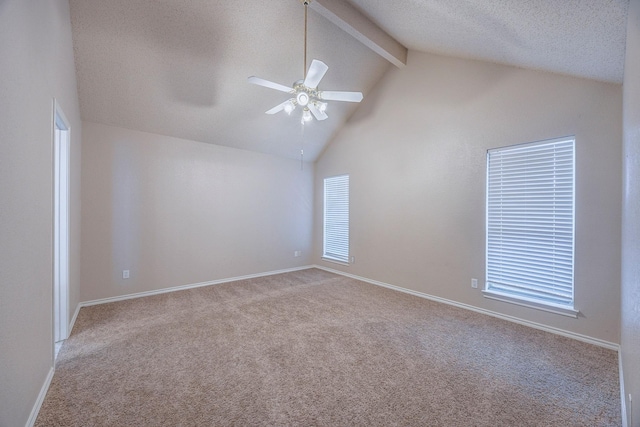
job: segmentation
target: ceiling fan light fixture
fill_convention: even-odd
[[[305,92],[301,92],[297,94],[296,99],[297,103],[302,106],[306,106],[309,102],[310,98],[308,94]]]
[[[312,116],[310,110],[307,108],[306,107],[303,111],[302,118],[302,123],[308,122],[312,120]]]
[[[295,105],[293,101],[294,100],[290,100],[285,104],[284,108],[285,112],[290,115],[294,110],[295,109]]]
[[[325,112],[327,108],[327,103],[321,102],[317,102],[318,109],[322,112]]]

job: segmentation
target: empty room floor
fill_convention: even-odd
[[[310,269],[82,308],[70,337],[61,348],[54,377],[35,425],[40,426],[210,426],[243,425],[262,426],[308,425],[417,426],[621,426],[617,352],[590,344],[315,269]]]

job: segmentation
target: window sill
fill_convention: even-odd
[[[574,318],[578,318],[579,311],[569,307],[564,307],[546,304],[522,299],[501,293],[489,290],[483,290],[482,292],[484,297],[486,298],[504,302],[535,309],[561,315]]]
[[[350,266],[350,263],[335,259],[324,256],[322,256],[321,259],[325,261],[341,265],[346,266]]]

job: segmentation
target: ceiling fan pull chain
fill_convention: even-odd
[[[302,122],[301,128],[300,151],[301,171],[303,171],[304,161],[304,139],[305,129],[304,122]]]

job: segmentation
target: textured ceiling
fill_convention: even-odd
[[[303,7],[299,0],[276,0],[248,2],[223,0],[70,0],[72,26],[81,112],[83,120],[298,159],[302,143],[305,150],[305,160],[314,161],[358,104],[332,102],[328,107],[329,120],[304,125],[283,113],[270,116],[263,113],[288,98],[286,94],[247,83],[247,77],[254,75],[288,86],[303,76]],[[478,59],[620,83],[623,71],[627,0],[348,0],[361,12],[410,49]],[[344,90],[361,91],[366,95],[390,66],[385,60],[311,9],[309,13],[309,61],[314,58],[324,61],[330,69],[318,87],[322,90]]]
[[[304,125],[304,135],[300,121],[281,113],[271,116],[263,113],[287,99],[287,94],[247,83],[247,77],[254,75],[289,86],[303,77],[304,8],[298,0],[262,1],[253,2],[214,0],[70,0],[70,7],[81,112],[83,120],[293,158],[299,158],[301,146],[304,142],[305,160],[314,161],[326,144],[358,105],[350,103],[330,102],[327,112],[329,119]],[[325,90],[346,90],[368,92],[389,67],[388,63],[359,42],[310,9],[308,27],[308,59],[322,59],[330,68],[318,88]]]
[[[373,0],[348,0],[357,8],[406,47],[415,50],[483,60],[611,82],[622,83],[626,34],[626,19],[629,0]]]

